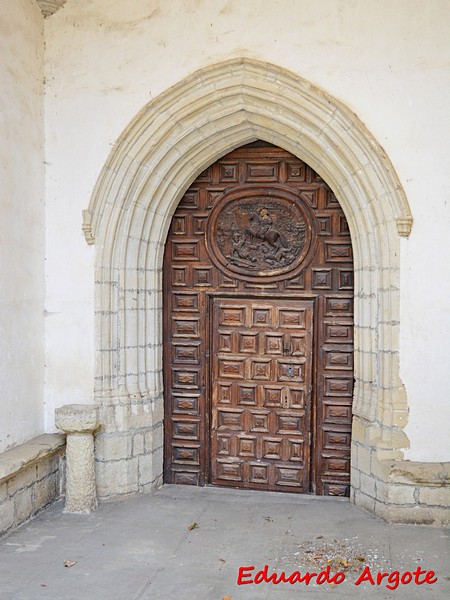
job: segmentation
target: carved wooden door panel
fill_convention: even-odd
[[[309,489],[309,458],[310,407],[312,379],[313,302],[273,299],[258,300],[214,298],[213,303],[211,386],[212,390],[211,455],[211,483],[260,489],[305,491]]]
[[[353,267],[351,241],[346,219],[333,192],[311,168],[290,153],[261,141],[233,151],[212,165],[191,184],[176,209],[167,240],[164,261],[164,385],[165,403],[164,476],[166,483],[209,484],[305,492],[329,495],[348,495],[353,382]]]

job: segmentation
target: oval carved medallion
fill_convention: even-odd
[[[289,191],[265,186],[245,191],[233,191],[225,195],[212,210],[208,223],[207,246],[213,260],[235,276],[245,279],[263,281],[267,278],[283,278],[298,268],[307,255],[311,241],[311,224],[305,208],[296,196]]]

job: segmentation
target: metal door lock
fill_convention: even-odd
[[[284,387],[282,390],[282,404],[283,408],[289,408],[290,406],[290,401],[291,397],[289,388],[288,387]]]

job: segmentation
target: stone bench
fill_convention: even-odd
[[[28,520],[38,512],[59,498],[63,491],[66,435],[62,434],[43,434],[0,454],[0,535]]]

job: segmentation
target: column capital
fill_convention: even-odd
[[[99,415],[99,405],[95,404],[68,404],[55,409],[55,423],[57,427],[67,433],[93,433],[100,426]]]

